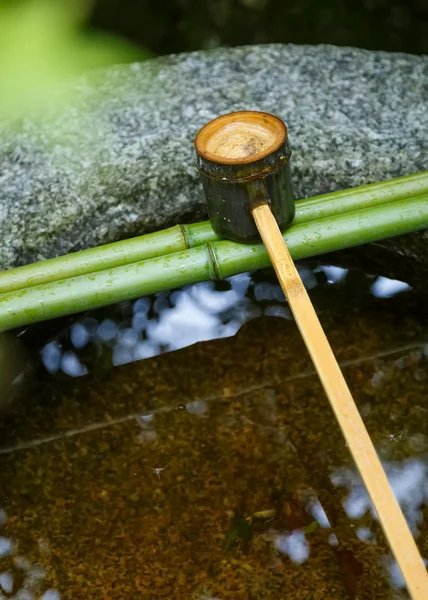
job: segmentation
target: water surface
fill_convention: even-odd
[[[205,283],[15,332],[30,356],[32,369],[9,388],[17,395],[14,410],[4,411],[0,426],[0,586],[4,597],[45,600],[106,598],[273,599],[408,598],[367,496],[281,292],[270,270],[253,275],[240,275],[220,285]],[[428,504],[428,398],[428,325],[421,300],[404,284],[310,260],[300,266],[301,272],[356,401],[424,558],[428,558],[428,534],[425,516]]]

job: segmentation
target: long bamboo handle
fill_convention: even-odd
[[[301,333],[329,400],[374,506],[387,539],[407,585],[408,590],[414,600],[428,600],[428,575],[414,540],[398,503],[393,493],[369,435],[363,422],[338,364],[320,323],[310,299],[302,282],[269,206],[265,204],[253,209],[252,214]]]

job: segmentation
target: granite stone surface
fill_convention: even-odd
[[[326,46],[265,45],[177,55],[90,73],[76,84],[69,103],[65,94],[57,108],[37,121],[30,117],[13,127],[0,127],[0,266],[1,270],[159,229],[177,223],[206,218],[202,190],[193,159],[193,139],[199,128],[214,117],[233,110],[250,109],[274,112],[288,124],[292,151],[292,177],[296,197],[303,197],[408,174],[427,169],[428,132],[428,58]],[[415,260],[412,244],[425,249],[428,239],[423,233],[400,239],[398,252],[410,244],[411,260]]]

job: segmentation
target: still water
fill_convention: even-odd
[[[3,389],[2,405],[11,400],[0,421],[0,597],[25,600],[170,598],[198,600],[317,599],[408,599],[400,573],[387,547],[374,512],[322,390],[278,284],[270,271],[236,276],[221,284],[204,283],[63,320],[31,327],[12,334],[26,350],[12,384]],[[428,559],[428,398],[428,320],[424,317],[423,302],[406,284],[309,260],[300,264],[300,271],[422,554]]]

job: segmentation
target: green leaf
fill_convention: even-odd
[[[313,533],[315,531],[319,528],[319,525],[317,521],[315,520],[308,525],[303,528],[304,533],[307,534]]]
[[[252,536],[252,529],[250,523],[244,518],[238,515],[237,514],[232,521],[231,527],[225,537],[224,548],[225,551],[229,550],[234,544],[241,540],[247,542],[251,540]]]
[[[0,117],[9,116],[13,117],[21,111],[31,108],[46,94],[51,94],[54,87],[64,84],[90,69],[147,58],[148,52],[107,34],[84,32],[82,27],[86,16],[87,1],[71,0],[60,2],[49,0],[26,0],[21,2],[0,3],[0,88],[2,92],[0,98]]]

